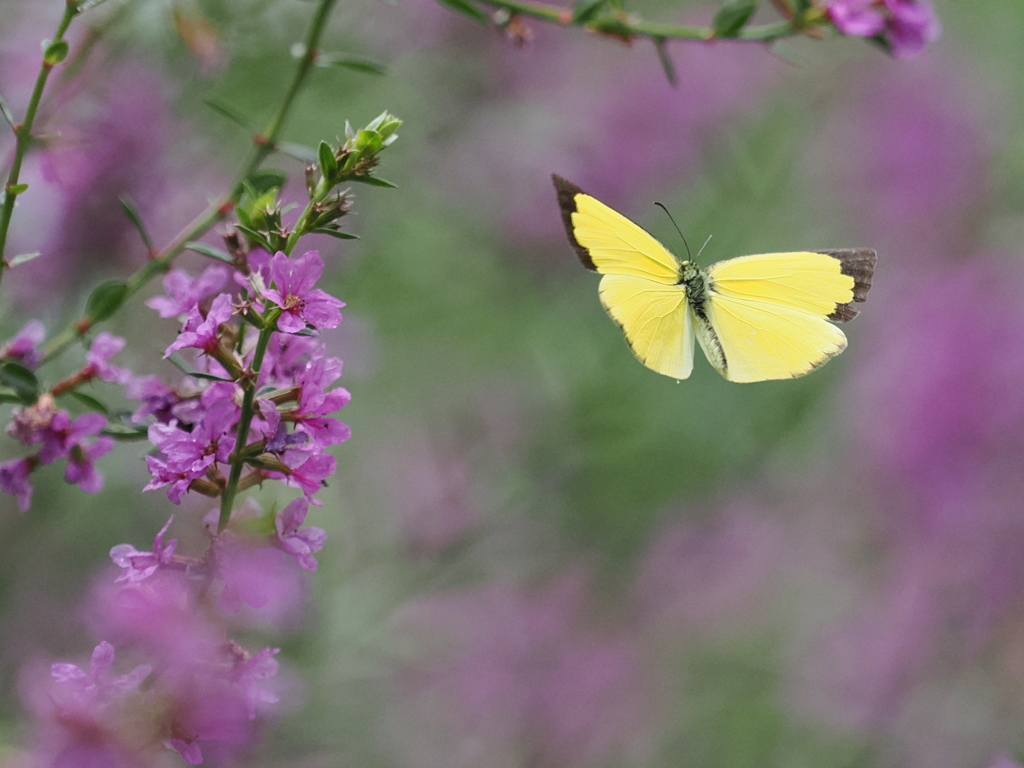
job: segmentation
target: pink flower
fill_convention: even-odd
[[[321,290],[312,288],[323,272],[323,262],[317,251],[309,251],[297,260],[291,260],[283,252],[277,252],[271,262],[270,275],[275,288],[264,289],[263,295],[284,310],[278,320],[278,329],[287,333],[295,333],[305,329],[307,323],[317,328],[336,328],[341,322],[340,308],[345,304]]]
[[[104,381],[124,385],[133,377],[129,370],[115,366],[109,364],[109,359],[123,349],[125,345],[125,339],[113,335],[107,332],[103,332],[98,335],[92,344],[86,358],[88,373]]]
[[[74,766],[109,766],[113,768],[127,768],[148,763],[144,753],[146,737],[140,732],[133,708],[138,702],[140,684],[153,671],[150,665],[139,665],[126,675],[116,676],[110,674],[114,656],[114,647],[104,640],[94,650],[88,671],[70,663],[55,663],[50,668],[49,680],[42,677],[26,678],[24,687],[28,706],[36,713],[38,725],[33,764],[55,768],[70,768]]]
[[[168,566],[172,561],[174,551],[177,545],[177,540],[172,540],[164,545],[163,538],[173,520],[172,515],[163,528],[155,535],[152,552],[141,552],[129,544],[117,545],[110,550],[110,556],[114,563],[125,570],[115,581],[115,583],[127,581],[132,585],[140,582],[154,574],[158,568]]]
[[[928,43],[937,39],[941,33],[941,28],[935,16],[931,3],[926,0],[830,0],[827,7],[829,15],[838,30],[847,35],[867,37],[882,35],[888,46],[892,56],[898,58],[910,58],[921,53]]]
[[[103,476],[95,470],[95,460],[113,450],[116,441],[110,436],[101,436],[95,440],[91,446],[87,446],[82,443],[74,444],[69,451],[65,471],[65,481],[71,484],[77,484],[82,491],[89,493],[98,493],[103,488]]]
[[[207,352],[218,344],[218,330],[220,325],[230,319],[234,312],[231,295],[227,294],[219,294],[214,300],[208,313],[204,318],[197,305],[192,307],[183,329],[175,342],[170,345],[165,352],[164,357],[168,357],[176,350],[187,348],[198,348]]]
[[[33,489],[28,480],[28,476],[34,468],[38,462],[35,458],[25,458],[10,461],[0,464],[0,488],[6,493],[16,496],[20,512],[26,512],[30,507]]]
[[[334,473],[336,466],[336,460],[330,454],[324,453],[310,455],[299,450],[292,450],[285,453],[281,460],[292,470],[283,478],[287,484],[301,489],[309,500],[316,506],[322,506],[322,503],[311,497],[325,485],[325,480]],[[282,477],[281,473],[271,472],[270,477]]]
[[[47,465],[59,458],[67,457],[74,447],[78,447],[85,450],[84,443],[85,438],[95,435],[107,425],[107,418],[99,413],[87,413],[80,416],[72,423],[68,412],[58,411],[53,417],[49,425],[37,433],[36,438],[42,442],[43,446],[38,455],[41,464]],[[101,445],[97,455],[101,455],[109,450]],[[90,454],[86,453],[80,460],[88,462]],[[107,439],[101,438],[97,443],[103,442]]]
[[[182,270],[176,269],[168,273],[163,280],[163,286],[168,295],[151,297],[145,304],[158,312],[161,317],[168,318],[190,314],[198,305],[201,300],[224,287],[228,280],[229,272],[226,267],[215,265],[204,270],[199,276],[194,278]]]
[[[309,501],[304,498],[298,498],[289,503],[277,516],[275,522],[279,547],[292,556],[301,567],[310,571],[317,570],[317,563],[312,554],[320,550],[326,539],[326,532],[320,528],[312,527],[299,530],[308,512]]]
[[[45,328],[41,322],[33,320],[27,323],[17,334],[0,347],[0,359],[19,362],[33,370],[38,366],[41,356],[36,347],[41,343],[45,336]]]

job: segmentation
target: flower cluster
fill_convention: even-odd
[[[37,468],[61,460],[66,460],[65,480],[90,493],[98,493],[103,487],[103,477],[95,468],[95,460],[113,449],[114,439],[108,436],[99,436],[109,420],[102,413],[89,412],[72,419],[70,413],[57,407],[55,398],[95,379],[118,384],[126,384],[131,378],[130,371],[111,364],[109,360],[125,346],[124,339],[102,332],[94,340],[86,356],[86,364],[75,374],[39,395],[32,403],[15,409],[7,433],[26,446],[41,446],[35,454],[0,464],[0,489],[17,497],[20,511],[26,511],[30,506],[33,489],[28,476]],[[0,359],[31,376],[31,371],[38,366],[40,355],[37,346],[44,338],[44,329],[40,323],[34,321],[29,323],[0,349]]]
[[[134,418],[157,417],[149,428],[149,438],[159,452],[146,458],[152,479],[145,490],[168,486],[168,497],[176,504],[189,489],[210,496],[221,496],[232,467],[244,462],[250,469],[240,480],[238,489],[248,488],[272,477],[300,489],[310,501],[335,468],[335,460],[324,450],[349,438],[349,427],[329,415],[346,405],[350,396],[343,387],[329,388],[341,376],[341,360],[326,356],[322,342],[311,330],[336,328],[341,321],[341,301],[314,287],[324,267],[319,254],[311,250],[294,261],[280,252],[268,259],[265,253],[251,252],[244,269],[235,272],[234,281],[243,287],[240,298],[218,290],[228,282],[227,270],[214,266],[195,279],[178,270],[170,272],[164,283],[168,295],[151,299],[149,305],[165,316],[179,316],[184,320],[181,332],[165,352],[165,358],[186,350],[197,350],[190,375],[174,389],[151,377],[131,381],[126,394],[143,402]]]
[[[900,58],[910,58],[922,52],[926,45],[939,37],[941,28],[931,3],[926,0],[828,0],[826,7],[829,17],[837,29],[845,35],[864,37],[881,37],[893,57]]]
[[[319,528],[302,527],[313,497],[336,466],[326,449],[349,438],[348,427],[330,416],[349,401],[346,390],[330,385],[341,376],[342,361],[327,356],[315,330],[339,325],[341,301],[314,287],[324,265],[316,251],[296,259],[258,252],[247,253],[233,277],[239,291],[225,292],[232,276],[225,268],[210,268],[196,278],[176,269],[165,277],[166,294],[148,301],[162,316],[182,319],[182,329],[164,353],[190,372],[175,388],[152,376],[134,377],[111,367],[107,361],[116,344],[100,336],[89,355],[87,373],[123,384],[128,395],[142,403],[131,419],[140,425],[149,420],[148,437],[157,450],[145,458],[152,477],[147,489],[168,487],[168,497],[177,504],[189,490],[222,499],[204,520],[210,544],[200,557],[180,553],[177,540],[166,538],[173,518],[156,534],[151,550],[141,551],[129,544],[114,546],[109,555],[122,572],[98,597],[94,630],[105,639],[96,649],[89,673],[67,663],[52,666],[55,687],[39,710],[41,748],[99,764],[146,764],[161,750],[174,749],[190,764],[230,761],[253,740],[261,714],[279,699],[268,685],[277,672],[276,649],[267,647],[251,654],[232,638],[232,627],[281,624],[295,614],[303,599],[303,571],[314,571],[327,534]],[[264,512],[252,498],[233,509],[234,492],[275,478],[303,492],[280,510]],[[69,445],[100,428],[106,419],[88,414],[67,427],[62,445]],[[122,678],[109,677],[115,647],[147,662]],[[57,455],[49,426],[38,462]],[[192,354],[192,361],[178,360],[178,353]]]

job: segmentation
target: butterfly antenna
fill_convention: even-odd
[[[662,209],[667,215],[683,241],[687,251],[688,260],[692,260],[692,255],[685,237],[676,223],[670,212],[668,210],[662,203],[656,201],[654,204]]]
[[[713,235],[709,234],[708,238],[702,246],[698,253],[698,257],[699,257],[710,241],[712,239]]]

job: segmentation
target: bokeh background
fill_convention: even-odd
[[[352,440],[336,450],[340,470],[308,521],[330,532],[301,617],[264,640],[281,647],[283,712],[247,765],[418,768],[590,766],[984,767],[998,754],[1024,749],[1024,17],[1018,0],[937,1],[944,36],[916,60],[894,61],[861,40],[789,40],[776,45],[670,43],[680,82],[668,85],[649,42],[632,44],[527,21],[534,37],[523,47],[425,0],[350,0],[336,9],[323,48],[371,57],[389,68],[386,76],[317,69],[296,107],[285,138],[312,146],[388,109],[406,121],[380,169],[398,190],[359,188],[349,226],[362,240],[314,242],[329,263],[328,290],[348,303],[330,351],[344,358]],[[2,338],[36,317],[55,329],[78,314],[91,287],[141,265],[145,252],[115,199],[129,194],[162,244],[227,186],[247,147],[248,134],[203,103],[209,98],[265,125],[294,70],[290,52],[314,6],[299,2],[113,0],[72,25],[72,49],[87,39],[92,54],[55,87],[42,116],[48,143],[27,165],[10,251],[43,250],[44,256],[4,277]],[[556,171],[638,221],[678,252],[683,244],[654,199],[670,208],[693,247],[712,235],[701,262],[763,251],[868,246],[880,252],[874,287],[842,357],[800,381],[727,384],[700,358],[691,379],[681,384],[639,366],[597,301],[597,277],[582,269],[565,240],[549,175]],[[108,486],[96,497],[63,484],[59,467],[41,469],[30,513],[0,497],[0,742],[11,765],[31,732],[17,691],[23,668],[55,659],[84,659],[98,639],[89,633],[87,594],[97,579],[110,579],[109,547],[125,541],[144,547],[173,510],[182,547],[202,545],[195,522],[210,506],[195,498],[174,509],[161,493],[145,494],[144,444],[126,444],[99,462]],[[22,110],[61,1],[6,0],[0,8],[0,93]],[[174,372],[158,358],[177,330],[138,300],[108,325],[130,342],[117,361],[139,372]],[[694,2],[642,2],[632,7],[653,20],[707,23],[717,6]],[[302,197],[302,165],[282,158],[292,200]],[[74,352],[51,375],[76,369]]]

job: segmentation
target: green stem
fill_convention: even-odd
[[[714,29],[710,27],[665,24],[645,21],[628,16],[616,15],[602,15],[581,26],[598,31],[613,31],[617,34],[640,37],[707,41],[716,39]],[[479,0],[483,4],[540,20],[565,25],[572,25],[572,9],[562,6],[527,0]],[[792,21],[786,21],[768,24],[744,27],[734,40],[745,41],[770,42],[777,39],[801,33],[803,28]]]
[[[4,257],[8,232],[14,209],[22,164],[33,139],[32,130],[45,86],[54,65],[47,61],[45,55],[31,95],[23,121],[15,127],[16,141],[15,153],[4,191],[3,204],[0,214],[0,280],[8,265]],[[79,12],[78,0],[69,0],[65,5],[64,12],[51,43],[61,42],[72,20]]]
[[[295,99],[316,59],[316,51],[330,13],[337,0],[320,0],[304,39],[305,49],[281,105],[262,135],[257,137],[248,157],[233,181],[230,193],[215,200],[167,245],[153,256],[149,261],[126,280],[129,296],[137,292],[156,276],[167,272],[175,259],[184,249],[186,243],[199,238],[226,216],[243,194],[245,180],[273,152]],[[50,361],[87,332],[91,326],[87,318],[83,318],[64,329],[44,344],[42,364]]]
[[[253,407],[257,383],[266,351],[271,335],[274,331],[280,310],[276,308],[269,310],[265,317],[266,325],[259,335],[249,375],[243,385],[244,392],[234,451],[234,455],[228,480],[222,495],[218,525],[218,532],[224,529],[229,522],[242,471],[245,464],[244,449],[246,445],[254,412]]]

